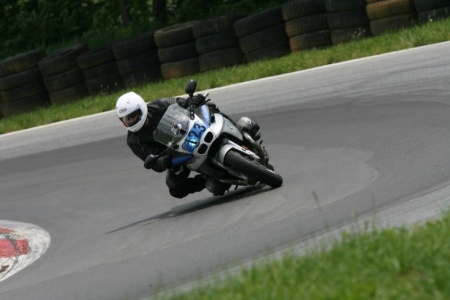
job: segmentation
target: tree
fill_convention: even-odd
[[[166,22],[167,18],[166,12],[167,13],[166,9],[167,1],[165,0],[153,0],[152,5],[152,12],[154,17],[156,21],[163,23]]]
[[[123,0],[117,0],[117,6],[119,10],[121,17],[122,20],[124,25],[127,26],[130,24],[131,20],[131,18],[128,7],[127,6],[124,2]]]

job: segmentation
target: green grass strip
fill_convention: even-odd
[[[379,230],[359,230],[355,233],[344,233],[339,241],[335,242],[332,247],[309,250],[307,254],[300,256],[293,253],[284,255],[282,259],[268,261],[256,264],[242,270],[240,274],[204,287],[198,287],[189,292],[177,295],[172,295],[166,298],[183,300],[196,299],[246,300],[251,299],[344,299],[348,300],[375,299],[409,299],[450,299],[450,213],[448,212],[440,219],[407,228],[403,227]]]

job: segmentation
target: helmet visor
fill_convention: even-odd
[[[120,119],[126,128],[131,127],[135,125],[140,121],[142,117],[142,113],[141,109],[137,109],[131,113],[121,118]]]

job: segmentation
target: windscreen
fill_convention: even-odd
[[[168,108],[159,123],[153,134],[154,140],[163,144],[170,147],[184,136],[189,128],[189,112],[185,109],[181,107],[177,104],[171,104]]]

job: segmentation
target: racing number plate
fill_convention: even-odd
[[[194,125],[188,134],[182,146],[183,149],[191,153],[193,153],[195,149],[199,146],[201,138],[206,130],[206,129],[207,128],[199,123],[195,123]]]

